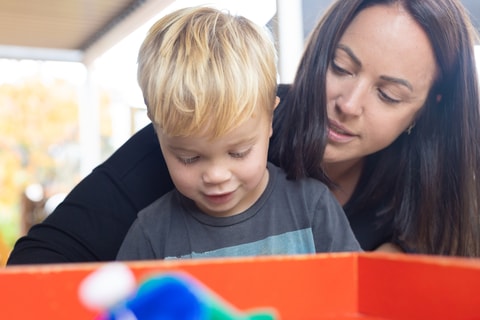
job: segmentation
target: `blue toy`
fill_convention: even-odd
[[[125,273],[127,269],[124,265],[122,271],[126,289],[122,290],[118,284],[122,282],[119,271],[121,266],[109,266],[110,273],[106,270],[98,271],[104,275],[97,275],[88,280],[81,286],[80,295],[85,305],[99,309],[104,308],[103,312],[95,320],[235,320],[276,320],[275,312],[271,309],[254,311],[246,313],[241,312],[209,290],[194,278],[184,273],[177,272],[171,273],[164,273],[150,277],[139,285],[137,290],[132,290],[132,283],[133,275]],[[109,294],[98,289],[109,285],[106,280],[117,283],[117,288]]]

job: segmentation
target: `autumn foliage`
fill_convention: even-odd
[[[78,96],[78,91],[73,85],[61,80],[46,84],[39,79],[32,79],[20,84],[6,84],[0,85],[0,199],[0,235],[7,244],[11,245],[20,232],[19,223],[21,207],[20,203],[21,197],[27,185],[35,183],[41,184],[47,192],[58,192],[71,187],[78,178]]]

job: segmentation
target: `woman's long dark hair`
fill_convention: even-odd
[[[419,253],[466,256],[480,256],[480,212],[479,208],[480,192],[480,131],[479,96],[474,53],[475,32],[463,7],[458,0],[339,0],[334,3],[316,26],[308,42],[293,84],[279,109],[279,121],[275,122],[274,130],[276,134],[272,139],[270,156],[286,170],[289,177],[294,179],[306,176],[315,177],[335,188],[320,168],[326,144],[326,73],[337,43],[352,20],[361,10],[374,5],[401,5],[423,29],[431,42],[438,68],[438,75],[410,135],[402,134],[388,147],[367,157],[362,174],[348,205],[352,214],[359,214],[381,203],[386,204],[381,214],[388,219],[393,219],[396,239]]]

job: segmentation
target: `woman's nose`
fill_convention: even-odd
[[[367,85],[363,83],[359,82],[355,82],[348,87],[345,87],[340,94],[336,97],[336,106],[337,112],[347,115],[358,116],[362,114],[365,106],[368,89]]]

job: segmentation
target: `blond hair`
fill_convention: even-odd
[[[152,26],[140,49],[138,59],[138,81],[143,93],[149,116],[153,123],[167,135],[176,136],[186,136],[205,131],[213,137],[217,137],[226,133],[253,115],[258,106],[272,113],[275,101],[276,91],[276,53],[274,44],[268,32],[244,17],[236,16],[208,7],[195,7],[178,10],[163,17]]]

